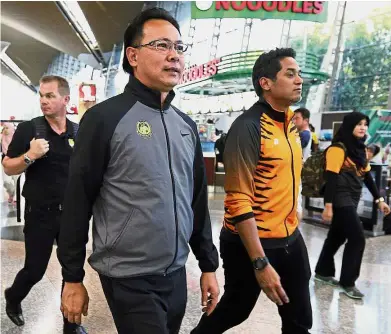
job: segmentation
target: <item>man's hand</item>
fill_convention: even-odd
[[[381,212],[385,215],[391,214],[390,213],[391,211],[389,206],[384,202],[379,202],[378,207]]]
[[[202,311],[207,313],[208,317],[212,313],[216,306],[218,301],[218,297],[220,292],[215,273],[213,271],[208,273],[202,273],[200,281],[201,292],[202,294],[201,299],[201,303],[203,308]]]
[[[285,303],[289,303],[289,299],[284,290],[281,284],[279,275],[269,263],[264,269],[260,270],[255,270],[255,275],[259,285],[264,292],[270,300],[280,306],[281,306]]]
[[[61,308],[60,308],[65,318],[67,318],[69,322],[79,324],[81,324],[81,315],[87,316],[88,312],[88,307],[89,299],[87,291],[82,283],[71,283],[65,282],[64,288],[62,293]]]
[[[332,204],[328,203],[326,203],[322,214],[322,218],[323,220],[328,222],[332,220],[333,214]]]
[[[37,139],[33,138],[30,142],[30,149],[27,153],[27,155],[30,159],[35,160],[39,159],[40,158],[46,154],[49,150],[49,142],[44,139]]]

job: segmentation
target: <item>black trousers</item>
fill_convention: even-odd
[[[45,273],[49,262],[53,247],[54,240],[58,241],[61,215],[60,207],[57,205],[44,206],[44,205],[35,206],[26,202],[25,211],[25,224],[24,228],[25,242],[25,263],[23,268],[18,272],[12,285],[7,292],[7,298],[11,303],[20,304],[28,294],[34,285],[41,280]],[[66,324],[67,322],[64,318]]]
[[[220,239],[220,250],[225,276],[224,294],[213,313],[209,316],[203,315],[197,327],[190,333],[195,334],[220,334],[233,327],[238,325],[247,319],[253,309],[261,291],[255,276],[250,259],[245,248],[241,242],[230,242]],[[295,334],[308,333],[312,325],[312,310],[310,301],[309,284],[311,273],[307,250],[303,239],[300,234],[295,242],[286,249],[282,248],[264,250],[270,262],[280,276],[282,285],[290,300],[288,304],[277,307],[282,320],[282,334]]]
[[[359,277],[363,254],[365,247],[365,239],[363,227],[354,206],[333,208],[333,216],[330,228],[318,261],[315,271],[318,274],[324,276],[335,276],[335,271],[334,256],[340,247],[347,241],[344,249],[340,281],[341,286],[346,287],[351,287],[355,285],[355,282]]]
[[[184,267],[165,276],[152,275],[128,278],[111,278],[106,276],[100,275],[102,286],[118,332],[120,334],[178,334],[185,312],[187,300],[187,294],[186,271]]]

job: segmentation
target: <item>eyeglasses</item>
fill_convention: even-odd
[[[173,41],[162,39],[164,40],[155,40],[148,43],[142,45],[134,46],[134,48],[138,48],[145,47],[149,46],[154,48],[158,51],[165,52],[171,51],[173,48],[178,54],[182,54],[186,52],[188,48],[188,45],[182,42],[171,42]]]

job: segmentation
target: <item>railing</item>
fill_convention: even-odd
[[[265,51],[257,50],[255,51],[241,52],[221,57],[221,61],[218,65],[218,74],[216,75],[216,79],[229,79],[240,76],[247,76],[251,77],[253,67],[260,54],[261,54]],[[303,73],[303,78],[308,79],[316,78],[322,81],[327,79],[327,74],[320,72],[320,61],[318,56],[312,53],[298,52],[296,56],[296,59]]]
[[[221,61],[218,65],[218,72],[223,73],[235,71],[243,71],[252,70],[256,60],[258,59],[259,55],[265,51],[256,50],[256,51],[241,52],[221,57]],[[297,54],[296,59],[299,65],[303,70],[312,71],[319,71],[320,65],[319,57],[312,53],[306,53],[302,52]]]

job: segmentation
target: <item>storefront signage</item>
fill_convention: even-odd
[[[190,82],[208,78],[217,74],[218,70],[217,64],[220,62],[220,59],[215,59],[201,65],[194,65],[184,70],[180,84],[182,84]]]
[[[297,20],[320,22],[326,22],[328,5],[327,1],[192,1],[192,19],[220,18],[247,18],[270,19]]]

